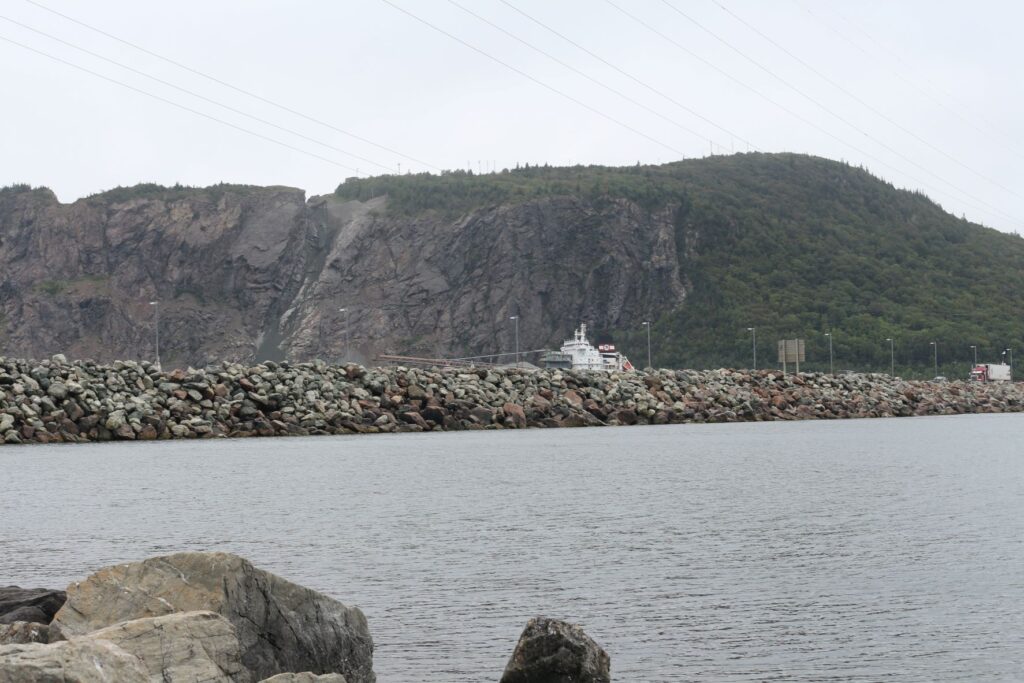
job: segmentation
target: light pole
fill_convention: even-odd
[[[894,363],[894,342],[893,338],[885,338],[890,343],[891,363],[891,376],[895,378]]]
[[[756,340],[756,328],[754,327],[745,328],[752,333],[753,358],[752,369],[754,371],[756,371],[756,353],[757,349]]]
[[[937,342],[933,341],[929,343],[933,347],[934,353],[934,377],[938,377],[937,349]]]
[[[159,300],[149,301],[149,305],[154,307],[154,324],[155,346],[156,367],[158,371],[162,370],[160,358],[159,333]]]
[[[1007,348],[1006,351],[1009,355],[1009,363],[1011,374],[1012,377],[1012,373],[1013,364],[1012,355],[1012,348]]]
[[[833,369],[833,354],[832,333],[825,333],[825,335],[828,339],[829,349],[829,375],[834,374]]]
[[[346,362],[348,360],[349,346],[349,311],[347,307],[337,309],[339,313],[345,313],[344,346],[342,362]]]
[[[519,315],[510,316],[510,320],[514,321],[515,325],[515,359],[516,367],[518,368],[520,364],[519,349]]]
[[[647,358],[648,362],[647,365],[648,368],[653,368],[651,358],[651,325],[650,321],[643,321],[642,325],[646,327],[647,339]]]
[[[973,350],[974,360],[974,366],[977,366],[978,362],[977,359],[977,347],[976,345],[972,345],[969,347]]]

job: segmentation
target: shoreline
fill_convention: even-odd
[[[148,362],[118,361],[107,364],[68,360],[59,355],[43,361],[0,358],[0,444],[290,436],[656,424],[706,423],[1024,412],[1024,386],[1008,383],[906,381],[881,374],[783,374],[776,370],[661,370],[619,373],[554,370],[389,367],[367,368],[355,364],[329,365],[323,362],[242,364],[230,363],[162,372]]]

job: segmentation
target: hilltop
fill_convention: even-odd
[[[954,217],[920,193],[899,190],[859,168],[824,159],[794,154],[742,154],[652,166],[563,168],[535,166],[482,175],[461,172],[345,180],[333,195],[307,199],[300,190],[227,185],[205,188],[124,187],[62,206],[49,191],[21,186],[0,191],[0,355],[43,356],[57,351],[100,359],[151,357],[152,312],[146,301],[160,298],[164,360],[196,364],[210,360],[351,358],[365,362],[378,353],[461,356],[513,350],[511,315],[519,314],[522,349],[557,346],[580,320],[588,321],[598,338],[615,340],[639,365],[646,359],[643,320],[651,320],[655,365],[680,367],[750,366],[750,327],[758,328],[759,366],[773,361],[775,339],[798,336],[807,339],[808,369],[827,369],[827,332],[834,334],[836,370],[888,370],[888,336],[896,340],[897,367],[908,375],[931,375],[931,340],[938,341],[943,373],[963,374],[975,343],[981,360],[996,361],[1001,348],[1018,348],[1024,334],[1024,240]],[[348,308],[350,349],[346,350],[343,307]]]

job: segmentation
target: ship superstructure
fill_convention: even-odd
[[[595,348],[587,339],[587,327],[585,323],[575,330],[573,338],[565,341],[559,351],[548,352],[541,359],[543,367],[582,370],[630,371],[635,369],[625,356],[616,350],[615,346],[611,344],[602,344]]]

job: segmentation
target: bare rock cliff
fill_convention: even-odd
[[[212,360],[351,359],[367,363],[378,353],[465,356],[513,350],[513,328],[508,318],[519,313],[522,350],[557,345],[579,321],[589,321],[599,330],[636,325],[648,316],[681,306],[690,285],[680,266],[676,209],[671,205],[653,214],[624,199],[593,204],[575,197],[554,197],[490,206],[451,220],[431,213],[410,217],[389,214],[384,196],[361,203],[328,196],[306,199],[302,190],[278,187],[219,186],[199,189],[116,190],[64,205],[47,189],[10,188],[0,191],[0,356],[42,357],[57,353],[100,360],[154,357],[154,300],[160,300],[161,355],[165,365],[198,365]]]

